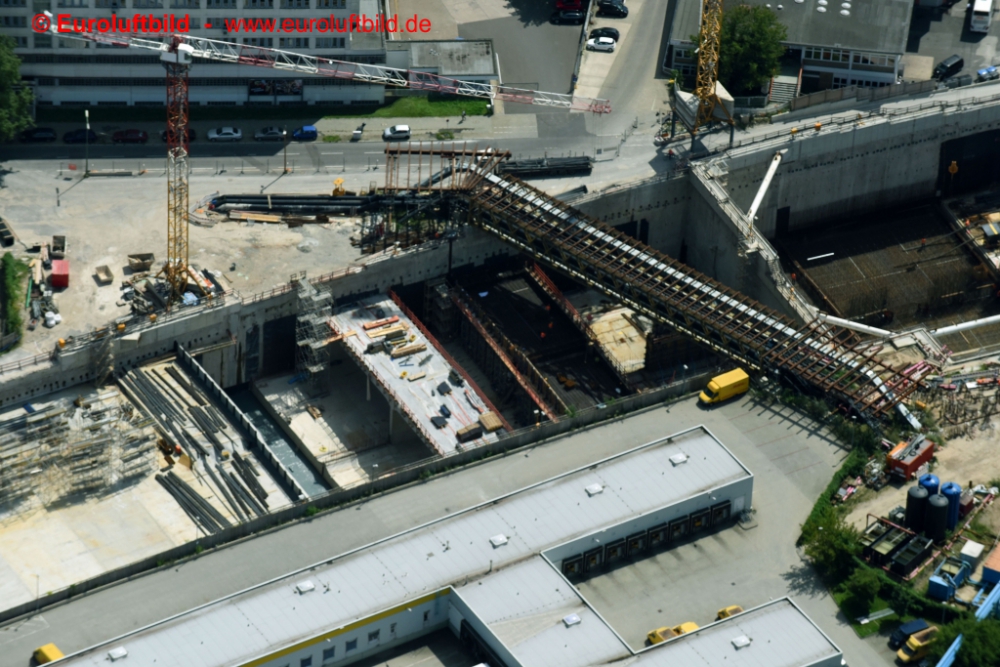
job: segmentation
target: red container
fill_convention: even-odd
[[[67,260],[52,260],[52,272],[50,278],[50,283],[53,288],[65,288],[69,286],[69,280],[70,276],[69,263]]]

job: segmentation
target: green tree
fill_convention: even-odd
[[[963,635],[963,643],[956,656],[954,667],[981,667],[985,665],[1000,665],[1000,622],[990,617],[978,622],[973,618],[965,618],[949,624],[943,628],[939,639],[932,645],[931,656],[936,659],[941,657],[959,634]]]
[[[858,567],[845,582],[845,590],[850,596],[852,605],[859,614],[867,613],[882,587],[881,578],[875,570],[867,567]]]
[[[787,28],[779,22],[775,12],[763,6],[739,5],[724,14],[721,38],[719,69],[719,79],[731,93],[736,94],[756,91],[778,72],[780,59],[786,50],[782,43],[787,38]]]
[[[11,37],[0,34],[0,141],[6,141],[33,124],[31,117],[31,90],[21,85],[21,79],[19,70],[20,60],[13,52],[15,42]]]
[[[839,583],[848,577],[855,568],[854,556],[859,552],[858,531],[846,522],[841,514],[833,506],[826,506],[812,524],[803,527],[803,538],[805,554],[824,578],[831,584]]]

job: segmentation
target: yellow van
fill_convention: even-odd
[[[721,402],[733,397],[747,392],[749,388],[749,376],[742,369],[738,368],[713,378],[699,396],[701,402],[706,405]]]

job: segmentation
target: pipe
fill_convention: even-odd
[[[762,182],[748,212],[747,217],[751,225],[753,225],[757,212],[780,164],[783,156],[788,150],[786,148],[775,153]]]
[[[894,332],[866,325],[830,315],[822,311],[817,311],[817,318],[825,322],[845,328],[876,336],[882,338],[887,338],[892,336]]]
[[[1000,315],[994,315],[988,317],[982,318],[968,322],[936,329],[929,332],[933,336],[938,337],[971,329],[995,323],[1000,322]]]

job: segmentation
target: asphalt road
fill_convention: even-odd
[[[242,163],[248,168],[268,168],[272,171],[281,171],[285,157],[280,143],[259,143],[251,141],[228,143],[195,142],[191,143],[189,162],[194,169],[214,169],[222,165],[229,171],[238,170]],[[367,142],[328,144],[317,142],[302,143],[292,142],[287,147],[288,166],[304,167],[340,167],[356,168],[371,165],[377,160],[384,164],[385,142]],[[140,164],[150,169],[159,167],[166,158],[166,146],[158,142],[145,144],[95,145],[89,148],[90,169],[94,170],[113,168],[134,169]],[[541,139],[508,139],[473,142],[481,148],[492,146],[511,151],[515,157],[557,155],[571,151],[588,151],[593,154],[594,139],[578,134]],[[84,145],[48,144],[11,144],[0,146],[0,161],[18,160],[72,162],[82,169],[86,152]],[[435,148],[448,144],[444,142],[435,142]]]
[[[710,410],[701,410],[691,398],[666,408],[662,406],[619,420],[404,488],[205,554],[194,559],[78,598],[44,611],[41,615],[0,628],[0,667],[24,667],[33,648],[52,641],[68,653],[91,646],[221,597],[286,574],[420,524],[702,422],[744,462],[755,475],[755,498],[760,532],[746,557],[755,564],[751,576],[762,580],[745,591],[747,599],[790,594],[841,648],[852,667],[884,667],[887,663],[838,616],[838,610],[794,549],[794,532],[845,453],[806,418],[791,411],[773,410],[745,399]],[[649,629],[662,618],[645,603],[652,598],[672,606],[670,618],[684,616],[683,599],[675,599],[670,578],[644,579],[644,602],[631,599],[632,585],[602,587],[597,602],[613,623]],[[674,566],[674,578],[684,578],[683,564]],[[693,584],[699,573],[693,568],[689,573]]]

